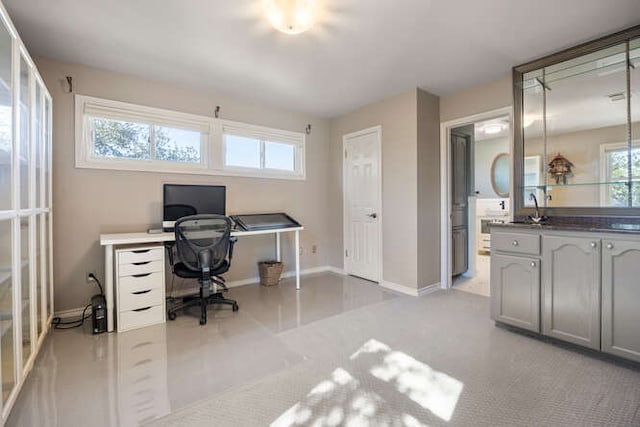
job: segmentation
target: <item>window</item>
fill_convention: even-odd
[[[605,185],[601,185],[601,206],[627,207],[629,199],[628,170],[628,152],[626,143],[617,143],[615,144],[605,144],[601,145],[601,178]],[[640,147],[633,147],[631,151],[631,170],[632,176],[631,183],[632,193],[631,198],[632,206],[640,206]],[[634,145],[640,141],[634,141]]]
[[[305,137],[303,133],[275,129],[228,121],[84,96],[76,95],[76,167],[144,171],[225,175],[287,179],[305,179],[304,155]]]
[[[250,171],[266,176],[283,177],[293,177],[304,178],[304,147],[305,139],[304,134],[300,133],[281,131],[237,123],[225,122],[222,127],[224,154],[224,169],[230,172],[242,172],[246,173]]]
[[[81,143],[76,145],[76,166],[81,167],[174,172],[202,170],[208,166],[207,152],[206,148],[210,139],[211,120],[208,118],[95,98],[76,96],[76,119],[81,125],[76,131],[76,136]]]

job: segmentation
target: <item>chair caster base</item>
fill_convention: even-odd
[[[202,316],[199,321],[200,326],[201,325],[205,325],[207,322],[206,318],[202,318]]]
[[[175,312],[168,312],[168,319],[173,321],[174,320],[176,319],[177,315]]]
[[[237,312],[239,309],[239,307],[237,303],[232,305],[232,310],[233,312]]]

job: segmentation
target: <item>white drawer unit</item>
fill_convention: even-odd
[[[137,246],[117,249],[115,253],[116,298],[117,328],[118,332],[126,331],[165,322],[164,246]]]

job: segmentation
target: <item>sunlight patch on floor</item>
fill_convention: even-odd
[[[444,421],[450,421],[463,388],[463,383],[444,373],[435,370],[405,353],[393,350],[384,343],[371,339],[349,357],[349,368],[339,367],[331,373],[330,378],[317,384],[304,399],[291,407],[272,423],[272,427],[285,427],[301,425],[324,426],[351,425],[368,425],[372,424],[415,427],[426,426],[429,420],[415,404]]]

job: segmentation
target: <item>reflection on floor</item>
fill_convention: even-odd
[[[232,289],[229,294],[240,302],[240,312],[212,311],[207,325],[200,328],[196,312],[163,325],[128,333],[93,336],[87,331],[54,331],[47,341],[8,421],[9,426],[66,426],[81,425],[108,426],[241,426],[268,425],[281,426],[365,424],[406,426],[473,425],[640,425],[640,372],[498,328],[488,319],[488,299],[464,292],[439,291],[420,298],[393,294],[371,283],[354,278],[327,273],[303,277],[301,292],[289,278],[276,288],[254,286]]]
[[[454,289],[460,290],[484,296],[490,296],[490,255],[476,255],[476,270],[473,277],[468,277],[461,275],[454,278],[453,283]]]

